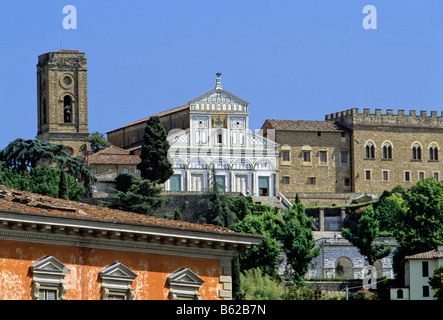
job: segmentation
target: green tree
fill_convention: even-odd
[[[241,271],[257,267],[265,273],[273,277],[278,277],[277,272],[276,265],[278,261],[280,252],[280,247],[277,239],[280,229],[283,224],[283,219],[272,211],[268,211],[258,215],[250,214],[246,215],[244,219],[232,226],[233,230],[240,233],[247,233],[261,235],[265,236],[265,237],[260,244],[238,254]]]
[[[4,149],[0,152],[0,159],[5,163],[5,167],[22,171],[28,170],[34,168],[38,165],[50,165],[54,163],[58,163],[61,158],[69,157],[66,147],[46,141],[35,139],[26,140],[19,138],[12,142]]]
[[[68,173],[78,180],[84,182],[85,189],[89,191],[95,180],[94,176],[88,168],[86,162],[81,157],[71,157],[66,146],[62,145],[56,144],[41,140],[35,139],[26,140],[19,138],[12,142],[4,149],[0,152],[0,162],[3,162],[4,167],[22,172],[38,167],[57,167],[61,169],[66,169]]]
[[[116,182],[116,189],[119,191],[123,192],[127,192],[130,188],[134,182],[137,178],[137,177],[133,175],[128,173],[129,174],[122,173],[124,174],[118,174],[115,180]]]
[[[365,256],[369,264],[370,265],[374,265],[375,261],[383,258],[389,255],[391,251],[391,247],[387,247],[382,243],[375,243],[375,241],[378,236],[380,223],[378,219],[378,215],[372,206],[367,206],[360,218],[355,222],[350,224],[350,228],[342,228],[342,236],[357,247],[361,255]]]
[[[443,300],[443,266],[439,266],[433,271],[433,276],[429,278],[429,284],[434,291],[435,292],[434,297],[438,300]]]
[[[241,300],[282,300],[284,296],[285,292],[284,287],[279,283],[268,275],[263,273],[260,268],[255,268],[244,271],[240,276],[240,286],[238,294]]]
[[[224,227],[230,227],[233,223],[237,222],[237,217],[235,213],[232,209],[232,203],[230,197],[221,193],[220,190],[220,186],[216,180],[216,173],[215,168],[213,168],[211,178],[211,184],[208,191],[208,197],[201,200],[200,203],[207,205],[207,211],[205,217],[200,217],[200,222],[213,224],[218,225]]]
[[[312,259],[319,255],[320,249],[316,246],[312,231],[313,217],[307,218],[305,215],[304,207],[302,203],[298,203],[293,205],[292,208],[286,210],[285,214],[283,216],[284,224],[280,232],[279,239],[281,240],[283,249],[286,255],[287,259],[293,270],[292,278],[297,283],[302,283],[309,264]]]
[[[112,195],[112,199],[108,205],[110,208],[119,209],[125,211],[131,211],[137,213],[149,215],[154,210],[163,207],[167,202],[167,198],[161,194],[161,188],[154,185],[154,183],[146,179],[136,178],[127,192],[122,192],[115,189],[116,193]]]
[[[173,215],[173,220],[177,220],[180,221],[182,220],[182,216],[180,211],[179,208],[175,208],[174,217]]]
[[[397,241],[398,245],[397,249],[394,254],[394,271],[398,279],[403,279],[404,269],[404,264],[403,260],[406,255],[411,255],[431,250],[435,248],[443,242],[443,185],[431,177],[422,180],[418,182],[408,191],[403,194],[394,194],[387,198],[393,209],[393,233]]]
[[[146,124],[144,136],[144,144],[140,155],[141,161],[137,166],[140,171],[141,177],[150,181],[161,184],[167,181],[173,173],[172,166],[168,158],[168,151],[170,147],[165,129],[161,123],[159,117],[155,116],[149,119]]]
[[[60,179],[59,184],[58,197],[64,199],[68,200],[69,199],[68,188],[68,179],[65,171],[64,170],[60,170]]]
[[[96,132],[91,133],[85,140],[89,142],[91,145],[91,149],[92,153],[95,153],[107,148],[108,147],[112,144],[108,141],[106,139],[102,133],[96,131]]]
[[[20,172],[16,170],[5,168],[0,168],[0,183],[12,189],[21,190],[57,198],[59,195],[60,179],[62,170],[55,168],[43,168],[37,167],[32,169],[29,171]],[[66,174],[67,198],[68,200],[81,201],[84,193],[84,187],[71,176]]]

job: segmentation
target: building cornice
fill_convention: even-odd
[[[105,221],[93,221],[89,219],[69,218],[62,216],[35,214],[2,210],[0,214],[0,239],[7,240],[32,242],[82,247],[100,248],[105,249],[190,256],[225,257],[232,257],[237,253],[260,243],[263,237],[259,236],[232,232],[194,230],[186,228],[160,227]]]

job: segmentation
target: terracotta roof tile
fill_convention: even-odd
[[[141,160],[139,155],[133,155],[129,153],[131,152],[115,146],[111,146],[107,148],[96,153],[92,155],[89,161],[89,165],[108,164],[113,164],[117,165],[120,164],[137,165]]]
[[[113,145],[111,145],[111,146],[96,153],[94,154],[97,155],[105,155],[109,154],[116,155],[125,155],[130,154],[130,152],[126,150]]]
[[[188,109],[189,108],[189,104],[167,110],[153,115],[142,119],[131,123],[116,129],[106,132],[107,134],[121,129],[135,125],[146,122],[147,121],[151,118],[150,117],[156,116],[161,117],[167,115],[184,110]]]
[[[85,220],[130,224],[134,224],[154,227],[182,229],[190,230],[214,232],[225,232],[232,233],[233,231],[229,229],[213,225],[204,225],[155,217],[151,216],[102,207],[40,195],[32,193],[10,189],[0,184],[0,211],[35,214],[44,216],[55,215],[59,217],[75,218]]]
[[[436,249],[425,252],[419,253],[414,255],[406,256],[405,259],[410,260],[421,260],[434,259],[443,258],[443,251],[435,250]]]

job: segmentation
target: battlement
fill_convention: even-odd
[[[345,111],[338,112],[325,115],[325,121],[338,121],[352,127],[357,125],[360,126],[391,126],[412,127],[443,128],[443,111],[438,116],[437,111],[430,111],[429,115],[427,111],[420,111],[419,113],[415,110],[411,110],[406,115],[404,110],[399,110],[395,115],[393,109],[388,109],[383,114],[381,109],[376,109],[373,114],[369,108],[364,108],[362,114],[358,108],[352,108]]]

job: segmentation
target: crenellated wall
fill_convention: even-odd
[[[362,113],[358,108],[352,108],[344,111],[328,114],[325,116],[325,120],[333,120],[342,122],[349,126],[392,126],[415,127],[440,128],[443,129],[443,112],[438,115],[437,111],[431,111],[429,115],[427,111],[421,111],[411,110],[406,115],[404,110],[399,110],[395,115],[393,109],[388,109],[383,114],[381,109],[375,109],[372,114],[370,108],[364,108]]]

